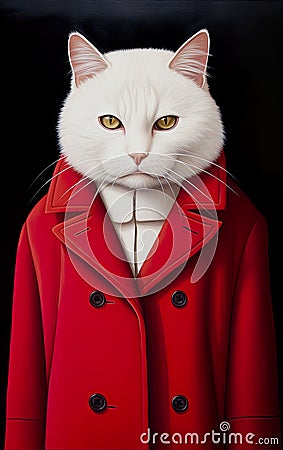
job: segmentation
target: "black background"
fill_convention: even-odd
[[[0,300],[1,362],[1,425],[0,436],[4,435],[5,402],[11,318],[11,299],[16,247],[21,227],[32,207],[48,189],[47,184],[37,193],[38,189],[52,176],[52,166],[31,185],[39,173],[48,165],[58,158],[58,146],[56,134],[57,115],[70,86],[70,71],[67,54],[67,39],[70,31],[78,30],[84,34],[103,52],[122,48],[139,47],[157,47],[175,50],[193,34],[202,28],[207,28],[211,36],[210,81],[210,90],[221,110],[226,131],[225,148],[228,168],[237,178],[238,182],[267,220],[269,231],[271,283],[278,350],[278,364],[281,410],[283,403],[282,319],[281,315],[282,287],[282,233],[281,204],[282,198],[281,179],[283,168],[282,143],[282,54],[283,2],[269,1],[90,1],[70,0],[66,1],[45,0],[6,1],[0,0],[0,63],[1,155],[1,199],[2,231],[1,235],[2,283]]]

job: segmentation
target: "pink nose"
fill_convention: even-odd
[[[137,166],[140,165],[141,161],[148,156],[147,155],[146,153],[133,153],[128,155],[132,158],[133,158],[134,161]]]

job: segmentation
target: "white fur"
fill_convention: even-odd
[[[223,129],[219,109],[207,89],[198,87],[193,81],[167,66],[174,55],[172,51],[156,49],[135,49],[110,52],[103,55],[110,66],[87,79],[77,87],[74,83],[62,109],[58,125],[59,139],[62,152],[67,156],[68,161],[78,172],[99,184],[115,182],[129,188],[152,187],[158,184],[157,176],[170,179],[173,170],[179,174],[179,182],[184,178],[188,179],[194,175],[193,171],[199,172],[207,168],[218,156],[223,144]],[[179,121],[173,129],[165,131],[152,130],[155,121],[165,115],[175,115],[179,117]],[[99,122],[97,117],[108,114],[118,117],[124,125],[124,129],[110,130],[103,128]],[[138,169],[133,159],[128,155],[132,153],[147,153],[148,155],[140,164],[139,169],[143,174],[133,174]],[[190,154],[206,160],[198,159],[188,156]],[[185,156],[175,156],[178,152]],[[187,167],[191,163],[192,169]]]

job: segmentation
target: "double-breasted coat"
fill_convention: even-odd
[[[275,341],[269,285],[266,225],[264,219],[238,187],[225,177],[223,156],[201,178],[212,198],[217,217],[211,217],[209,204],[198,210],[191,196],[181,189],[177,201],[188,226],[179,226],[173,208],[163,226],[153,253],[144,264],[135,281],[128,264],[121,256],[122,248],[101,200],[97,195],[91,206],[85,197],[93,195],[88,187],[70,201],[73,186],[80,181],[80,176],[61,159],[57,165],[48,194],[34,207],[22,229],[16,263],[7,401],[7,419],[5,449],[88,450],[124,450],[182,448],[248,449],[258,445],[259,439],[279,437],[279,420]],[[214,248],[212,261],[197,281],[191,279],[203,249],[208,252]],[[235,444],[235,435],[229,440],[229,433],[241,433],[244,444]],[[175,254],[172,250],[174,238],[179,242]],[[226,188],[225,182],[230,184],[234,192]]]

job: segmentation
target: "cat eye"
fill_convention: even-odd
[[[99,119],[100,122],[105,128],[110,129],[117,129],[122,127],[123,126],[121,121],[116,117],[111,115],[106,115],[99,117]]]
[[[168,130],[174,127],[176,124],[178,120],[178,117],[174,116],[164,116],[157,120],[154,124],[154,128],[160,130]]]

